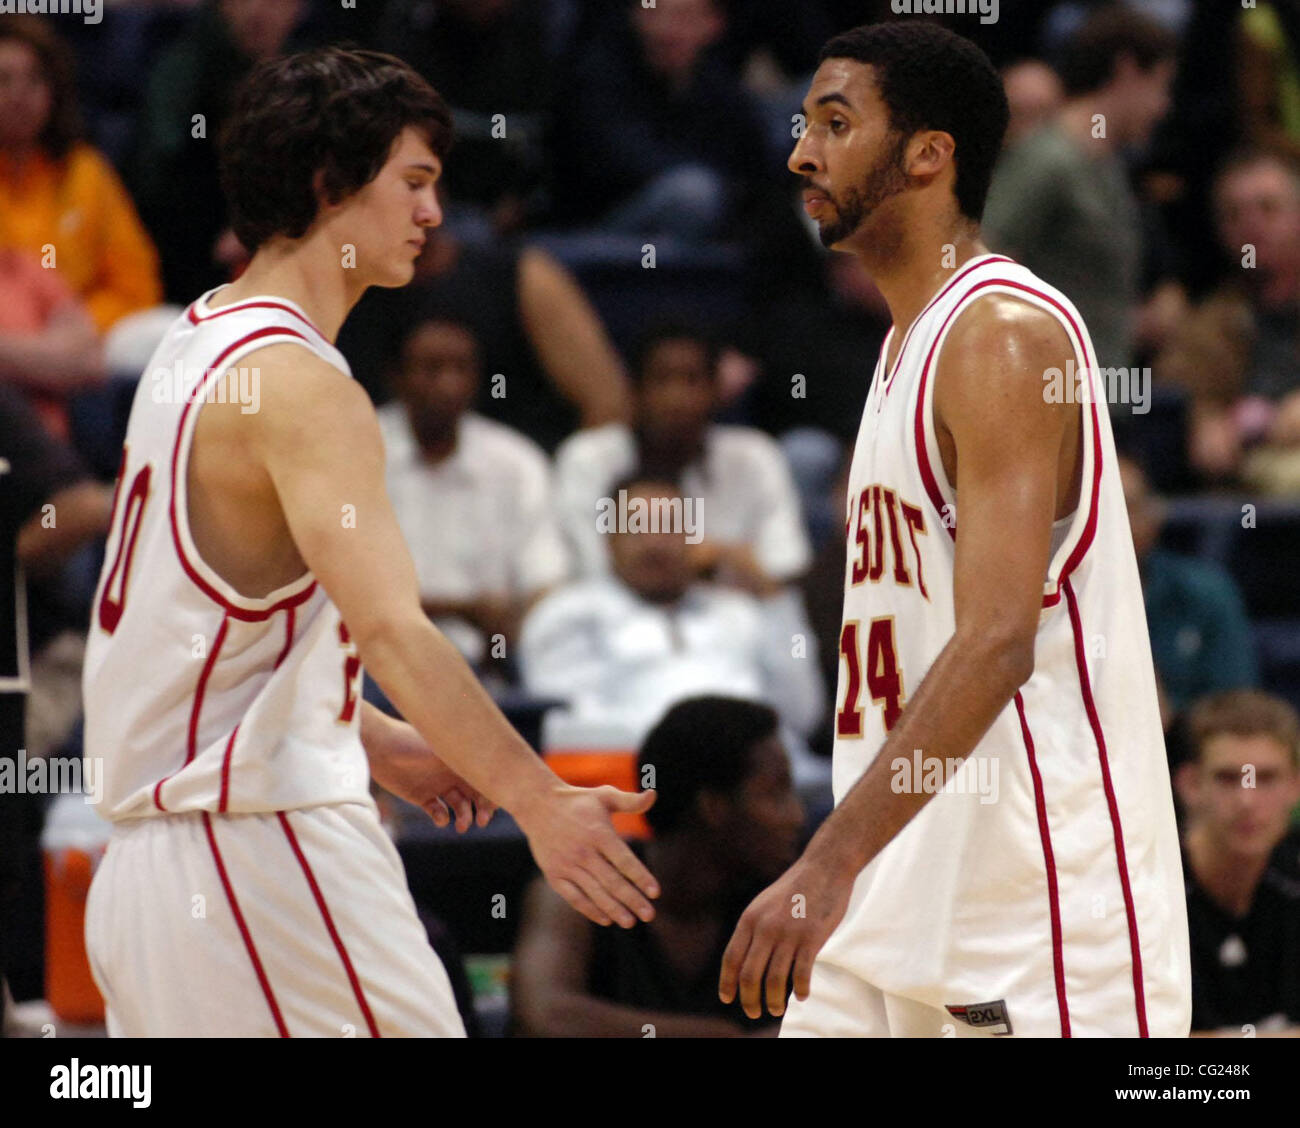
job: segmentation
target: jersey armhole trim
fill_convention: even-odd
[[[977,283],[960,298],[948,314],[924,362],[917,395],[914,434],[917,461],[929,501],[952,539],[956,540],[956,521],[943,519],[945,506],[955,503],[955,493],[945,476],[933,424],[933,382],[929,379],[936,358],[956,316],[975,300],[997,290],[1008,292],[1051,314],[1064,328],[1087,379],[1087,391],[1083,399],[1091,414],[1080,413],[1083,460],[1080,500],[1065,539],[1052,556],[1044,583],[1041,607],[1048,610],[1061,602],[1061,587],[1083,559],[1095,538],[1103,463],[1101,433],[1091,351],[1074,314],[1049,293],[1008,278],[992,278]]]
[[[249,352],[272,343],[279,337],[283,343],[301,343],[310,349],[310,340],[289,327],[273,326],[253,331],[230,345],[217,357],[183,408],[172,455],[169,518],[173,542],[183,570],[195,586],[233,618],[243,621],[259,621],[269,618],[281,609],[298,605],[310,598],[316,587],[315,577],[308,571],[294,581],[260,598],[250,598],[239,593],[202,559],[192,538],[188,524],[186,471],[197,415],[192,408],[203,399],[209,384],[223,375],[229,363]]]

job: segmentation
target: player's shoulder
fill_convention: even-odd
[[[1054,302],[1056,297],[1045,290],[1018,293],[1003,289],[992,289],[987,293],[974,296],[957,314],[946,336],[939,363],[942,368],[964,370],[973,368],[1003,370],[1009,365],[1050,367],[1074,355],[1074,348],[1061,315],[1066,311],[1063,305],[1059,313],[1043,306],[1042,301]]]

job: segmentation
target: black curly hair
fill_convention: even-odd
[[[657,835],[673,832],[691,823],[698,795],[705,790],[734,796],[754,770],[753,746],[777,733],[780,719],[773,709],[760,703],[733,697],[706,695],[685,699],[672,706],[645,738],[638,757],[638,778],[646,778],[644,768],[654,767],[654,787],[658,793],[655,804],[646,814],[646,820]]]
[[[417,128],[439,159],[444,159],[453,139],[451,112],[442,98],[417,72],[397,57],[376,51],[335,46],[267,60],[254,69],[241,86],[220,140],[221,183],[229,204],[232,226],[243,245],[252,252],[273,236],[302,237],[319,210],[312,179],[321,171],[325,196],[335,204],[355,193],[378,174],[403,128]]]
[[[993,171],[1007,126],[1009,110],[1001,78],[984,52],[972,42],[935,24],[912,19],[861,26],[828,40],[818,59],[845,58],[873,66],[879,93],[889,112],[891,129],[905,137],[927,128],[947,132],[954,138],[956,171],[955,194],[960,213],[975,222],[981,220]]]

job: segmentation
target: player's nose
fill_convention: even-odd
[[[427,200],[422,201],[415,218],[417,224],[423,227],[438,227],[443,221],[443,212],[440,204],[435,194],[431,194]]]
[[[787,161],[787,169],[797,174],[807,175],[818,170],[820,166],[815,157],[811,144],[808,140],[808,135],[805,131],[798,139]]]

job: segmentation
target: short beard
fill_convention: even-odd
[[[900,133],[892,149],[884,154],[868,172],[861,188],[851,188],[846,191],[844,200],[832,199],[837,217],[833,223],[819,227],[819,238],[824,247],[829,248],[853,235],[885,200],[902,192],[908,186],[908,177],[903,167],[903,156],[908,138]]]

